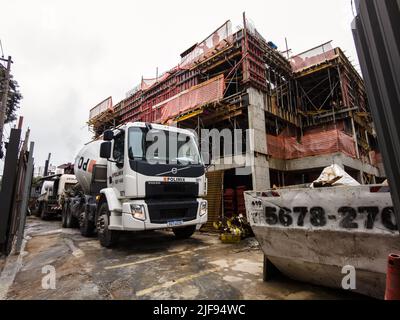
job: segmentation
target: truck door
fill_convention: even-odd
[[[110,175],[109,176],[110,187],[117,189],[120,192],[121,196],[124,196],[125,190],[124,185],[125,187],[124,178],[124,166],[125,144],[125,134],[126,133],[122,132],[116,135],[114,139],[112,157],[113,157],[112,162],[110,160],[108,163]]]

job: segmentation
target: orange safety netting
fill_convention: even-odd
[[[336,56],[336,51],[332,47],[331,43],[329,42],[313,49],[307,51],[301,54],[291,57],[290,61],[292,68],[293,72],[299,72],[312,66],[315,66],[330,60],[334,59]]]
[[[223,98],[225,87],[224,76],[222,75],[184,91],[152,108],[155,109],[161,109],[161,117],[160,122],[165,123],[169,120],[178,117],[178,116],[191,110],[206,104],[221,100]]]
[[[381,153],[376,151],[371,151],[369,154],[370,159],[373,166],[376,166],[383,163],[383,161]]]
[[[278,136],[267,135],[268,152],[272,157],[277,159],[288,160],[334,153],[341,152],[351,157],[355,158],[356,156],[355,144],[353,138],[342,131],[338,129],[331,129],[326,131],[314,132],[305,134],[299,143],[296,137],[289,137],[284,135]]]
[[[140,90],[145,91],[149,89],[155,85],[156,84],[164,81],[170,77],[174,72],[173,70],[172,70],[161,75],[160,77],[151,79],[145,79],[143,78],[140,86]]]
[[[95,107],[90,110],[89,119],[90,120],[92,120],[99,117],[99,116],[108,111],[111,112],[113,112],[113,106],[112,97],[109,97],[100,103]]]
[[[232,42],[232,25],[231,21],[228,21],[225,23],[204,40],[195,46],[190,52],[183,56],[180,65],[181,68],[188,68],[196,61],[217,49],[221,49],[228,43]]]

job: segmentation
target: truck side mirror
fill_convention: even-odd
[[[107,142],[103,142],[100,147],[100,157],[107,160],[111,158],[111,154],[112,144],[110,141],[105,141]]]
[[[106,130],[103,135],[103,140],[106,141],[112,141],[114,138],[114,132],[111,130]]]

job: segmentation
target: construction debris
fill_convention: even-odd
[[[336,165],[332,165],[332,166],[325,168],[321,175],[317,180],[313,182],[312,187],[315,188],[323,187],[342,186],[360,186],[360,183],[359,183],[343,170],[340,166]]]

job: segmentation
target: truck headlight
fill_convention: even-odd
[[[203,201],[200,206],[200,216],[203,216],[207,214],[208,210],[208,203],[207,201]]]
[[[140,220],[144,221],[146,218],[144,207],[145,206],[139,205],[135,205],[131,204],[130,206],[131,208],[131,212],[134,218]]]

